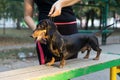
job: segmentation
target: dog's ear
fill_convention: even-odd
[[[37,30],[41,29],[41,26],[39,22],[36,27]]]

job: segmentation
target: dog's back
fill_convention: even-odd
[[[97,37],[93,34],[85,34],[75,33],[77,34],[73,34],[68,36],[63,36],[63,38],[65,42],[64,43],[66,44],[64,44],[66,47],[66,51],[67,49],[68,53],[73,54],[78,53],[84,46],[89,45],[93,50],[98,51],[99,50],[100,52],[101,48],[100,50],[99,45]]]

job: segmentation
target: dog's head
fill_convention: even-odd
[[[55,29],[52,29],[57,27],[55,25],[51,20],[47,19],[43,19],[45,20],[41,20],[38,24],[32,35],[32,37],[38,41],[39,41],[44,38],[48,38],[48,35],[46,34],[50,34],[54,31],[51,31]]]
[[[32,38],[37,39],[35,40],[39,41],[44,38],[46,38],[45,33],[46,35],[46,30],[35,30],[32,35]]]

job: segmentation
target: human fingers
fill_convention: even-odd
[[[55,6],[53,5],[50,10],[48,16],[51,16],[53,13],[55,9]]]
[[[55,3],[51,8],[51,9],[48,16],[53,17],[55,17],[61,15],[61,7],[59,3]]]

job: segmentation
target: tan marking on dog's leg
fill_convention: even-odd
[[[56,58],[52,57],[51,61],[47,63],[47,66],[50,66],[54,64],[55,63],[55,59]]]
[[[97,54],[95,58],[92,59],[94,60],[99,60],[99,57],[101,53],[101,50],[97,51]]]
[[[85,47],[84,47],[80,50],[82,54],[83,53],[87,50],[87,49],[86,45]]]
[[[90,46],[87,50],[87,53],[85,57],[84,58],[84,59],[88,59],[89,58],[89,54],[90,54],[91,49]]]
[[[89,57],[90,51],[88,50],[86,55],[85,55],[84,59],[88,59]]]

